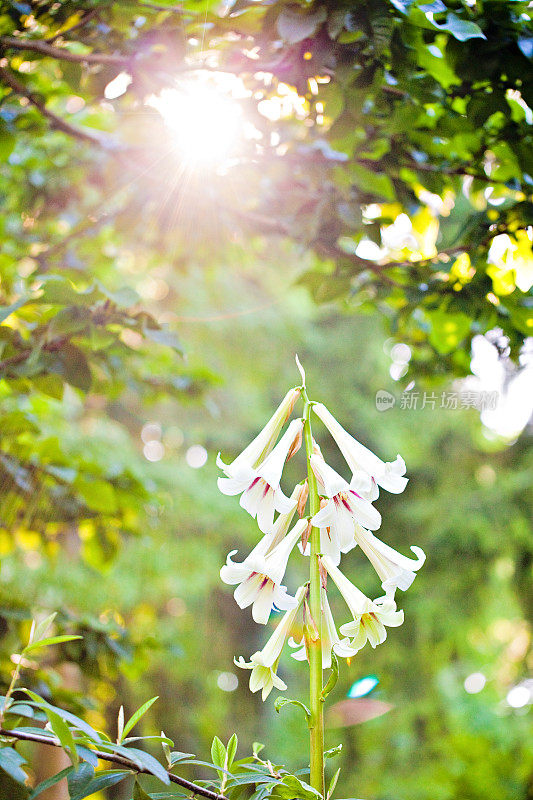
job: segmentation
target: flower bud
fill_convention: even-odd
[[[300,492],[297,504],[297,511],[300,518],[304,516],[306,506],[309,493],[308,479],[305,479],[304,483],[301,486]]]
[[[300,428],[291,444],[287,454],[287,461],[291,459],[299,450],[302,444],[302,428]]]

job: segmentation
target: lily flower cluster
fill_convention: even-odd
[[[379,488],[398,495],[407,485],[405,462],[399,455],[394,462],[384,462],[349,434],[322,403],[312,403],[312,412],[327,428],[340,450],[351,472],[349,483],[326,463],[316,442],[309,457],[320,495],[320,510],[313,515],[305,516],[308,491],[307,479],[297,485],[288,498],[280,486],[284,465],[301,447],[305,420],[293,419],[279,438],[302,392],[299,387],[290,390],[260,433],[232,463],[226,465],[218,455],[217,464],[225,475],[217,480],[222,494],[240,496],[240,505],[255,519],[263,536],[242,563],[233,561],[236,550],[230,552],[219,574],[225,583],[236,586],[233,597],[242,609],[251,606],[253,619],[260,624],[267,624],[272,611],[285,611],[264,648],[252,655],[248,663],[241,656],[235,662],[238,667],[251,670],[250,687],[252,693],[261,690],[264,701],[274,686],[281,690],[288,688],[276,673],[285,641],[296,650],[292,655],[296,660],[306,660],[308,651],[308,636],[314,625],[307,602],[308,584],[299,587],[292,597],[283,582],[289,558],[297,543],[302,555],[310,555],[309,534],[312,527],[320,529],[321,601],[321,644],[323,669],[331,666],[333,655],[350,658],[368,642],[374,648],[385,640],[388,627],[400,626],[404,620],[403,611],[397,610],[395,596],[397,588],[404,591],[414,582],[416,572],[425,561],[425,554],[419,547],[410,547],[416,558],[407,558],[380,540],[374,533],[381,526],[381,515],[373,504],[379,498]],[[371,601],[339,569],[340,557],[359,546],[379,576],[384,595]],[[330,577],[342,595],[351,614],[350,621],[342,625],[338,634],[328,602],[326,574]],[[297,643],[292,636],[299,613],[303,615],[303,636]],[[295,514],[298,518],[291,529]]]

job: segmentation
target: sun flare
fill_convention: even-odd
[[[212,84],[201,82],[193,82],[178,89],[168,88],[150,98],[148,104],[157,110],[172,133],[178,153],[185,162],[194,165],[219,165],[236,154],[242,141],[243,119],[243,110],[237,99],[224,89]]]

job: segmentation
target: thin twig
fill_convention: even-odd
[[[200,786],[168,771],[166,771],[170,781],[210,800],[227,800],[226,796]],[[0,727],[0,735],[24,741],[28,741],[56,747],[61,747],[60,742],[45,735],[30,733],[24,731],[12,730],[7,730]],[[90,750],[99,759],[122,766],[138,774],[153,774],[149,770],[139,767],[132,761],[121,755],[95,750]]]
[[[28,89],[23,83],[19,81],[11,71],[3,67],[0,67],[0,81],[4,82],[12,91],[21,96],[26,98],[39,112],[51,122],[52,127],[78,139],[112,150],[119,148],[119,144],[110,138],[95,131],[89,131],[72,125],[61,117],[48,109],[41,100]]]
[[[14,49],[24,51],[34,51],[53,58],[78,63],[109,64],[124,67],[130,66],[135,59],[135,56],[129,56],[113,54],[95,53],[78,54],[62,48],[56,47],[43,40],[23,39],[10,36],[0,36],[0,47],[7,49]]]

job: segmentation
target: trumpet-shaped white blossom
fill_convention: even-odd
[[[272,608],[287,610],[294,607],[296,599],[287,594],[286,587],[281,585],[285,572],[288,560],[294,546],[307,526],[307,521],[303,519],[298,521],[292,530],[276,544],[272,547],[277,537],[277,531],[265,536],[251,552],[243,562],[239,563],[232,562],[231,556],[238,551],[231,551],[227,558],[227,563],[220,569],[220,575],[225,584],[238,584],[233,596],[240,608],[245,608],[252,605],[252,614],[254,621],[260,624],[267,624]]]
[[[381,515],[370,502],[361,496],[334,470],[317,454],[313,454],[310,459],[312,468],[317,478],[329,500],[311,520],[316,527],[330,529],[330,534],[341,552],[346,552],[354,546],[354,529],[356,522],[367,528],[378,529],[381,523]]]
[[[234,462],[228,469],[217,457],[217,464],[223,468],[229,474],[231,468],[232,476],[218,479],[218,487],[223,494],[230,495],[241,494],[240,504],[253,518],[257,518],[258,526],[263,533],[270,533],[272,529],[275,509],[284,514],[290,512],[295,503],[284,494],[279,485],[284,464],[291,448],[301,435],[303,427],[303,419],[296,419],[291,422],[287,430],[280,440],[264,461],[255,468],[241,461],[237,469],[233,470]]]
[[[407,590],[411,585],[416,577],[415,572],[424,564],[426,557],[424,551],[415,545],[410,548],[418,558],[414,559],[404,556],[360,526],[356,524],[354,534],[355,542],[359,545],[372,564],[382,582],[382,586],[387,596],[394,596],[396,589]]]
[[[307,590],[307,586],[301,586],[298,590],[295,597],[296,605],[286,612],[278,624],[272,635],[262,650],[254,653],[250,658],[250,662],[246,662],[242,656],[233,661],[237,666],[244,669],[252,669],[249,686],[252,692],[262,690],[262,701],[266,699],[274,686],[282,691],[286,689],[286,685],[276,674],[283,647],[292,627]]]
[[[357,651],[350,647],[349,638],[340,639],[337,632],[327,597],[326,591],[322,586],[321,592],[322,627],[321,634],[322,664],[322,669],[327,669],[331,668],[332,659],[331,656],[332,650],[338,656],[347,658],[353,656]],[[308,660],[308,655],[304,636],[298,644],[292,639],[289,640],[290,647],[299,647],[291,656],[296,660],[301,661]]]
[[[292,388],[286,395],[272,416],[257,436],[231,464],[227,465],[220,459],[220,452],[217,457],[217,464],[224,472],[228,478],[238,478],[246,468],[255,468],[264,461],[274,447],[283,426],[289,417],[300,394],[300,389]]]
[[[404,477],[406,469],[404,460],[398,455],[394,462],[384,462],[371,451],[359,442],[346,431],[322,403],[313,404],[313,411],[320,418],[335,440],[353,474],[352,484],[356,492],[358,484],[361,490],[359,494],[363,494],[369,499],[376,499],[377,493],[375,485],[368,496],[364,488],[365,479],[364,475],[370,476],[375,483],[391,493],[401,493],[406,487],[408,479]]]
[[[328,573],[339,589],[353,616],[353,621],[346,623],[340,627],[341,634],[349,638],[351,647],[357,652],[369,641],[373,648],[382,643],[386,638],[386,627],[396,627],[402,624],[404,619],[403,611],[397,611],[395,601],[391,598],[386,596],[372,601],[367,597],[344,576],[328,557],[324,555],[322,562]]]

